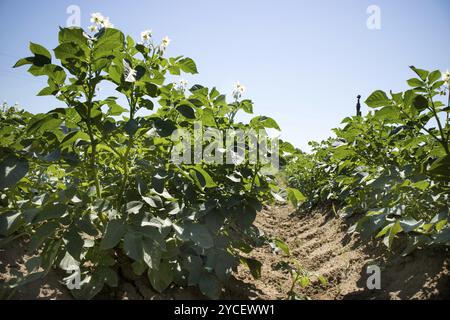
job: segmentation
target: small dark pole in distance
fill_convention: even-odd
[[[357,98],[356,113],[357,116],[361,116],[362,115],[361,112],[361,106],[360,101],[361,95],[358,95]]]

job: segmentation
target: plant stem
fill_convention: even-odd
[[[124,196],[126,185],[128,179],[129,173],[128,160],[129,154],[133,145],[134,140],[132,135],[130,135],[127,145],[125,153],[122,159],[122,163],[124,171],[124,173],[119,193],[119,197],[118,198],[119,204],[122,203]],[[127,98],[130,106],[130,113],[129,122],[133,119],[135,111],[135,103],[133,97]]]
[[[449,83],[447,90],[448,88],[448,96],[447,109],[450,109],[450,85]],[[450,110],[447,110],[446,125],[446,129],[449,124],[450,116]],[[450,138],[450,129],[447,136],[447,142]]]
[[[96,143],[94,132],[93,132],[91,120],[92,102],[95,90],[95,83],[92,87],[91,83],[88,83],[87,98],[86,102],[88,109],[88,118],[86,121],[87,128],[91,143],[91,150],[90,165],[92,172],[94,180],[96,191],[96,196],[101,199],[101,189],[98,177],[97,167],[96,162],[96,158],[97,154],[96,149],[97,141]],[[89,77],[92,77],[91,71],[89,69]]]
[[[123,168],[124,170],[124,174],[121,185],[119,195],[119,199],[122,200],[124,196],[126,185],[126,183],[128,179],[129,172],[128,163],[128,159],[129,155],[132,145],[132,139],[131,136],[128,142],[127,147],[127,148],[124,155],[122,159]]]
[[[421,124],[420,130],[424,130],[425,131],[429,134],[439,143],[443,146],[444,150],[446,150],[446,146],[444,141],[441,141],[441,139],[435,135],[432,131],[426,128],[424,124],[422,126]],[[413,121],[415,120],[411,117],[405,112],[400,109],[400,112],[410,120]]]
[[[439,139],[437,140],[441,143],[447,155],[449,155],[450,153],[446,136],[443,131],[443,128],[440,120],[437,114],[435,106],[431,92],[429,88],[428,89],[428,93],[430,100],[432,104],[432,107],[430,108],[433,114],[435,119],[436,119],[439,130],[441,136],[441,140],[439,141]]]

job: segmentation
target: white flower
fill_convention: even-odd
[[[445,85],[448,85],[450,82],[450,72],[448,69],[447,71],[443,73],[442,78],[443,82],[444,80]]]
[[[188,82],[188,81],[184,79],[180,79],[178,82],[174,82],[173,84],[175,89],[176,88],[178,90],[184,91],[186,89]]]
[[[245,86],[241,85],[238,81],[235,85],[235,90],[241,93],[241,94],[245,92],[246,89]]]
[[[169,36],[165,36],[162,40],[162,42],[160,46],[160,50],[163,51],[165,51],[168,46],[169,45],[171,40],[167,37]]]
[[[169,45],[171,40],[167,37],[169,36],[165,36],[162,40],[162,45],[164,45],[166,47]]]
[[[114,25],[109,21],[109,17],[105,17],[102,23],[102,24],[104,28],[114,28]]]
[[[88,28],[92,31],[96,31],[95,30],[91,30],[95,27],[108,28],[112,28],[114,27],[112,23],[109,21],[109,17],[104,17],[101,13],[97,12],[98,13],[92,13],[91,16],[91,20],[90,18],[91,23],[95,24],[97,26],[92,26]]]
[[[242,94],[246,91],[246,87],[244,86],[238,81],[234,86],[233,92],[233,96],[236,100],[240,98]]]
[[[98,29],[99,28],[95,25],[92,25],[88,27],[91,32],[96,32]]]
[[[92,13],[91,16],[91,20],[90,18],[91,23],[98,24],[102,24],[104,20],[105,19],[101,13],[97,12],[98,13]]]
[[[152,35],[152,31],[150,30],[145,30],[141,32],[141,40],[144,42],[148,42],[150,39]]]

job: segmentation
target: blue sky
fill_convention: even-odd
[[[33,41],[52,49],[56,47],[58,26],[65,26],[69,15],[65,12],[69,5],[78,5],[81,10],[81,25],[88,27],[90,12],[102,12],[118,28],[138,39],[141,30],[152,29],[156,40],[168,35],[172,40],[166,54],[175,56],[182,54],[196,60],[200,75],[186,77],[190,85],[196,83],[218,87],[222,92],[230,94],[234,82],[239,81],[247,87],[246,97],[255,101],[255,113],[270,116],[277,120],[282,129],[281,137],[306,150],[308,141],[323,139],[331,135],[331,128],[338,126],[343,117],[354,114],[356,95],[361,94],[364,100],[375,89],[400,91],[406,88],[406,80],[412,76],[409,65],[427,69],[450,69],[450,0],[397,0],[285,1],[241,0],[215,1],[209,0],[123,1],[101,0],[80,1],[50,0],[31,1],[15,0],[0,0],[0,101],[17,102],[24,108],[33,112],[45,112],[59,105],[58,101],[50,97],[37,97],[36,93],[45,85],[45,78],[35,78],[26,72],[26,68],[11,69],[15,61],[28,55],[28,42]],[[369,16],[366,11],[369,5],[377,5],[381,11],[381,30],[369,30],[365,24]]]

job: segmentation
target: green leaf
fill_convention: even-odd
[[[447,229],[443,229],[440,233],[439,232],[436,236],[433,241],[434,243],[444,245],[450,245],[450,228],[445,228]]]
[[[171,135],[173,131],[177,129],[176,125],[170,120],[166,120],[158,119],[154,122],[154,126],[159,136],[163,137],[167,137]]]
[[[72,42],[83,48],[87,49],[88,47],[88,40],[84,33],[83,29],[79,28],[61,28],[59,34],[58,33],[59,43],[61,43],[59,44]]]
[[[419,190],[424,191],[429,187],[430,183],[430,182],[426,180],[424,180],[416,182],[411,185],[412,186],[419,189]]]
[[[41,253],[42,264],[41,265],[46,272],[48,272],[51,268],[56,260],[57,257],[62,243],[62,239],[57,239],[49,241],[47,238],[46,241],[44,248]]]
[[[19,219],[21,215],[20,212],[8,211],[9,212],[0,213],[0,235],[5,236],[5,237],[9,235],[15,231],[17,224],[18,226]]]
[[[305,288],[310,285],[311,281],[309,277],[305,276],[302,276],[298,278],[297,281],[302,288]]]
[[[257,214],[257,209],[256,211],[255,207],[248,203],[246,203],[240,208],[242,208],[239,213],[237,217],[237,225],[242,228],[245,229],[249,228],[253,223],[255,219]]]
[[[58,130],[58,128],[61,124],[63,120],[58,118],[60,117],[56,114],[45,114],[47,115],[38,114],[31,119],[27,130],[28,134],[43,134],[44,132],[55,131],[53,130]]]
[[[386,106],[390,105],[390,101],[385,92],[380,90],[378,90],[374,92],[366,99],[365,103],[366,103],[368,107],[374,108]]]
[[[66,248],[68,252],[71,256],[77,260],[80,260],[80,257],[83,250],[83,246],[84,242],[80,235],[79,234],[76,227],[72,225],[69,229],[69,230],[64,236],[64,237],[66,244]]]
[[[121,83],[122,74],[122,70],[120,66],[112,64],[111,64],[108,70],[108,74],[111,81],[112,80],[114,83],[119,84]]]
[[[184,58],[178,61],[178,63],[180,69],[187,73],[195,74],[199,73],[198,72],[195,62],[190,58]]]
[[[123,33],[119,30],[112,28],[103,28],[98,34],[98,40],[94,46],[94,50],[104,50],[105,52],[109,50],[111,55],[112,51],[121,51],[125,44],[125,37]]]
[[[228,281],[233,272],[233,270],[239,261],[235,257],[228,252],[223,250],[215,250],[214,258],[215,262],[214,268],[214,272],[217,278],[223,283]]]
[[[253,104],[251,100],[244,100],[240,103],[242,110],[243,108],[244,112],[251,114],[253,113]]]
[[[155,270],[159,269],[159,267],[161,260],[162,254],[161,250],[154,240],[148,239],[147,240],[143,242],[143,260],[148,267]]]
[[[118,104],[116,103],[115,99],[110,98],[105,100],[106,104],[108,105],[109,109],[108,113],[113,116],[120,116],[120,115],[128,110],[122,107]]]
[[[288,256],[290,256],[290,252],[289,248],[287,244],[281,240],[277,238],[276,237],[273,241],[274,245],[281,250]]]
[[[318,278],[319,282],[324,286],[327,286],[328,285],[328,281],[327,280],[323,275],[319,275]]]
[[[429,172],[435,175],[440,175],[448,177],[450,176],[450,155],[446,155],[442,157],[433,162],[429,169]]]
[[[294,207],[298,207],[301,203],[305,202],[307,199],[299,190],[292,188],[287,188],[287,195],[289,200],[293,205]]]
[[[154,289],[160,293],[167,289],[174,279],[174,275],[168,261],[164,259],[160,264],[157,270],[149,268],[147,273],[150,283]]]
[[[399,221],[400,223],[401,229],[406,233],[408,233],[415,230],[417,228],[423,224],[423,222],[422,221],[418,221],[413,218],[404,218]]]
[[[37,95],[38,96],[42,96],[53,95],[54,91],[55,93],[55,88],[50,87],[46,87],[44,88],[40,91],[39,92]]]
[[[169,65],[168,70],[170,73],[170,74],[174,75],[178,75],[182,74],[180,72],[180,68],[176,66],[170,66]]]
[[[240,259],[242,263],[244,263],[248,268],[251,274],[255,280],[261,278],[261,271],[262,263],[259,261],[258,260],[249,258],[241,257]]]
[[[164,175],[160,175],[158,172],[155,176],[153,176],[151,180],[153,189],[158,193],[161,194],[165,191],[164,190],[165,180]]]
[[[35,233],[31,236],[31,240],[28,246],[28,251],[33,252],[39,248],[44,242],[54,235],[59,225],[55,222],[48,222],[43,224],[42,225],[42,226],[37,229]]]
[[[126,227],[125,226],[121,221],[117,220],[111,220],[108,224],[104,235],[101,241],[100,246],[101,249],[104,250],[110,249],[115,247],[120,241],[124,235],[126,231]]]
[[[142,199],[150,206],[154,208],[159,208],[163,207],[163,205],[161,197],[157,196],[153,196],[147,197],[143,196]]]
[[[442,77],[442,75],[440,71],[438,70],[434,70],[436,71],[431,72],[428,77],[428,82],[431,84],[441,79]]]
[[[396,235],[398,233],[402,231],[402,228],[398,219],[392,226],[389,230],[384,239],[383,242],[388,248],[391,248]]]
[[[35,56],[42,56],[46,58],[48,62],[46,63],[51,63],[51,55],[49,51],[44,47],[38,44],[37,44],[30,42],[30,46],[29,47],[31,52],[35,54]]]
[[[193,255],[187,255],[183,261],[182,265],[183,269],[184,269],[189,273],[187,281],[188,281],[188,286],[197,285],[198,285],[200,279],[202,274],[203,269],[204,271],[203,265],[203,261],[199,256]]]
[[[67,59],[84,60],[86,57],[86,53],[78,46],[74,43],[70,42],[66,43],[61,44],[54,49],[54,51],[56,58],[61,59],[59,60],[66,61]]]
[[[91,219],[89,215],[84,215],[81,219],[76,222],[77,226],[80,230],[81,231],[93,237],[96,237],[98,234],[99,233]]]
[[[412,79],[407,80],[408,85],[412,87],[421,87],[425,86],[425,83],[419,79],[415,78],[410,78]]]
[[[221,291],[221,287],[220,283],[216,277],[215,276],[208,273],[204,273],[200,278],[199,283],[199,288],[203,294],[207,296],[212,299],[218,299],[220,296]]]
[[[109,267],[105,266],[101,266],[96,270],[96,274],[97,273],[99,278],[101,278],[104,283],[111,287],[117,287],[119,279],[117,274],[116,271]]]
[[[143,243],[142,236],[139,234],[135,233],[131,231],[129,231],[125,234],[124,241],[124,250],[127,256],[131,258],[136,261],[139,261],[143,259]]]
[[[154,103],[150,100],[142,98],[140,100],[139,106],[142,108],[144,108],[148,110],[153,110],[154,108]]]
[[[396,106],[388,106],[380,109],[375,112],[375,117],[378,119],[382,120],[386,120],[393,121],[397,119],[400,119],[400,114],[401,116],[400,109]]]
[[[125,124],[124,129],[125,131],[128,135],[133,136],[137,131],[139,127],[137,122],[135,119],[131,119]]]
[[[128,214],[138,214],[140,210],[143,206],[144,203],[140,201],[131,201],[127,203],[126,208],[127,208],[126,211]]]
[[[19,158],[12,154],[8,154],[0,163],[0,189],[10,188],[15,186],[21,179],[25,177],[29,169],[29,165],[27,160],[23,158]]]
[[[33,64],[34,60],[34,57],[26,57],[28,58],[23,58],[18,60],[14,65],[13,68],[16,68],[24,65]]]
[[[65,136],[61,142],[61,148],[63,148],[72,145],[76,142],[82,141],[86,141],[86,142],[90,141],[90,138],[88,134],[84,132],[80,131],[72,131]]]
[[[141,276],[147,269],[147,268],[146,264],[141,261],[134,261],[131,265],[133,271],[136,275]]]
[[[184,116],[185,117],[189,119],[195,119],[195,112],[193,108],[187,105],[181,105],[176,108],[178,112]]]
[[[375,237],[378,238],[383,236],[387,234],[390,229],[391,229],[394,224],[395,223],[391,223],[387,225],[379,232],[378,233]]]
[[[428,71],[416,68],[414,66],[410,66],[411,69],[419,76],[422,81],[426,81],[427,77],[429,73]]]
[[[279,126],[275,120],[269,117],[263,116],[256,116],[258,117],[254,117],[250,122],[251,125],[256,128],[272,128],[280,131],[281,130]]]
[[[80,289],[75,289],[71,291],[72,295],[77,299],[85,299],[89,300],[96,296],[103,289],[105,281],[104,275],[97,272],[94,272],[93,274],[85,278],[82,285]]]
[[[48,220],[53,219],[59,218],[66,214],[67,210],[67,205],[63,203],[59,203],[53,204],[54,203],[49,203],[41,208],[37,216],[34,221],[35,223]]]
[[[188,238],[194,242],[194,243],[203,248],[206,249],[213,247],[214,243],[213,237],[212,236],[208,229],[205,225],[197,224],[190,224],[186,225],[183,232],[183,236]]]
[[[208,172],[207,172],[199,166],[191,166],[188,168],[192,168],[194,170],[190,170],[190,175],[195,181],[197,185],[200,189],[207,188],[212,188],[217,186],[216,184]]]

